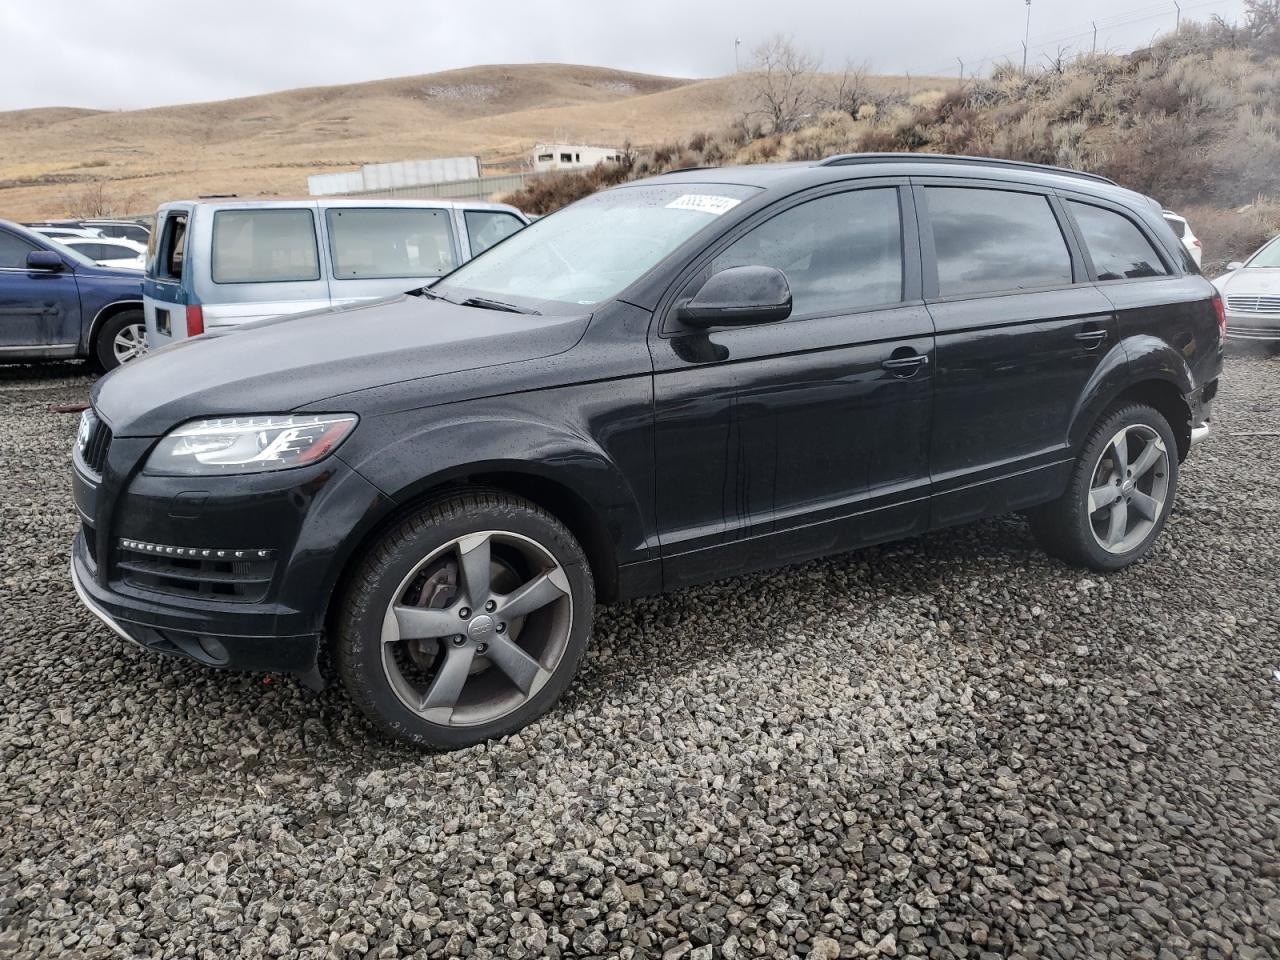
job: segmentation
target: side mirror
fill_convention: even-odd
[[[1233,261],[1228,263],[1226,267],[1227,271],[1235,271],[1240,269],[1244,266],[1243,262],[1237,261]]]
[[[728,325],[744,325],[777,322],[787,319],[791,314],[793,302],[789,284],[784,273],[776,268],[764,266],[740,266],[726,269],[711,276],[692,298],[679,305],[676,312],[679,320],[689,326],[704,328]]]
[[[55,252],[46,250],[33,250],[27,256],[26,265],[29,270],[49,271],[54,272],[63,270],[66,265],[62,258]]]

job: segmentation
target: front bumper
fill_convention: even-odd
[[[1235,314],[1228,312],[1226,316],[1227,324],[1227,339],[1271,342],[1280,341],[1280,316],[1272,316],[1256,314]]]
[[[144,603],[124,597],[96,584],[92,575],[83,534],[78,534],[73,543],[70,571],[73,587],[85,608],[119,636],[148,650],[192,660],[208,666],[250,671],[298,674],[314,687],[320,684],[317,661],[321,638],[319,632],[292,636],[251,636],[227,634],[220,629],[216,619],[209,618],[204,630],[191,629],[185,612],[156,603]]]

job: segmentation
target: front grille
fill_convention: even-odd
[[[1280,314],[1280,295],[1275,296],[1231,296],[1226,299],[1226,306],[1229,311],[1239,313],[1251,313]]]
[[[116,567],[122,581],[132,587],[171,595],[233,601],[256,602],[265,598],[274,573],[274,551],[255,549],[198,548],[180,547],[130,540],[121,540]]]
[[[80,448],[81,457],[85,465],[96,475],[101,475],[112,439],[112,431],[105,423],[98,419],[92,411],[85,411],[81,428],[82,441]]]

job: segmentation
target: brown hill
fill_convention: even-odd
[[[66,215],[90,193],[106,198],[109,206],[144,212],[169,199],[206,193],[305,194],[308,173],[356,168],[359,164],[441,156],[479,154],[485,161],[519,161],[537,140],[651,145],[728,125],[741,111],[743,80],[739,77],[689,80],[577,65],[531,64],[483,66],[358,84],[307,88],[231,100],[116,112],[53,108],[0,113],[0,218],[25,219]],[[901,88],[898,78],[875,78],[874,84]]]

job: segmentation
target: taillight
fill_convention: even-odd
[[[1202,242],[1198,239],[1193,239],[1191,242],[1193,246],[1199,249],[1202,249]]]
[[[1213,304],[1217,317],[1220,334],[1225,340],[1227,332],[1227,322],[1224,302],[1220,293],[1215,293],[1213,300]]]
[[[197,336],[204,333],[204,322],[202,306],[198,305],[188,305],[186,308],[186,317],[187,335],[191,337]]]

